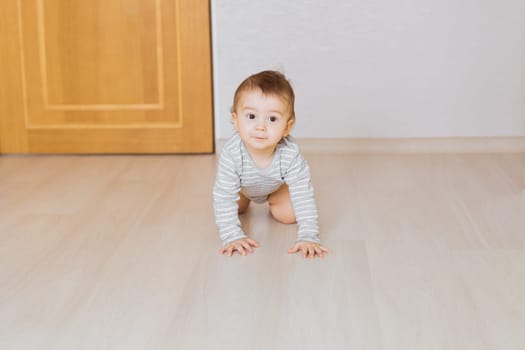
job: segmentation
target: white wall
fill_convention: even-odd
[[[525,0],[236,0],[211,0],[213,22],[216,138],[227,138],[232,132],[229,116],[234,90],[246,76],[264,69],[280,69],[290,78],[295,89],[297,122],[293,134],[297,137],[430,137],[467,136],[525,136]]]

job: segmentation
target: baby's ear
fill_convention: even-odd
[[[232,118],[231,120],[235,130],[238,131],[239,131],[238,128],[238,118],[236,113],[234,112],[231,113],[231,118]]]
[[[287,122],[287,126],[285,130],[284,136],[288,136],[292,129],[295,123],[295,118],[290,118]]]

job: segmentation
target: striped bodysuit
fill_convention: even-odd
[[[238,239],[246,237],[241,228],[238,213],[239,192],[243,193],[247,198],[257,203],[264,203],[270,194],[277,190],[283,183],[288,185],[292,203],[298,224],[298,234],[297,241],[320,242],[318,235],[318,215],[308,166],[300,151],[298,146],[290,136],[283,138],[277,146],[271,164],[265,169],[258,168],[252,159],[238,133],[235,133],[225,144],[221,153],[213,193],[216,222],[219,228],[220,237],[224,245]]]

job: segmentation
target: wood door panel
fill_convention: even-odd
[[[98,153],[118,153],[213,152],[213,132],[211,82],[211,63],[208,1],[176,0],[18,0],[17,5],[17,28],[7,28],[18,32],[20,57],[9,57],[19,61],[23,105],[13,108],[2,106],[10,114],[4,118],[19,118],[18,125],[25,130],[27,140],[25,147],[2,141],[2,152],[28,152],[83,153],[91,151]],[[9,78],[17,80],[17,75],[11,73]],[[10,125],[4,120],[0,125]],[[0,133],[7,132],[3,126]]]
[[[207,153],[207,150],[197,151],[193,145],[190,147],[181,141],[184,137],[182,129],[152,128],[148,129],[138,128],[134,129],[129,128],[120,130],[112,129],[98,129],[94,130],[82,129],[72,129],[67,131],[50,129],[42,130],[30,130],[28,147],[29,153],[62,153],[64,144],[75,149],[75,153],[81,154],[102,153],[107,153],[105,149],[109,148],[115,153]],[[58,137],[61,142],[56,142]],[[198,137],[203,137],[207,135],[201,135]],[[162,148],[162,152],[158,150]]]
[[[31,44],[38,47],[31,51],[38,52],[46,79],[42,84],[46,91],[49,105],[113,105],[160,104],[160,84],[162,80],[162,55],[157,54],[163,51],[161,10],[156,8],[160,5],[158,1],[125,1],[126,8],[118,9],[124,1],[89,1],[67,0],[68,6],[72,6],[72,10],[63,11],[66,0],[47,0],[43,2],[32,2],[27,5],[41,4],[35,9],[31,6],[24,6],[23,24],[25,36],[26,52]],[[168,55],[173,54],[170,46],[165,49]],[[30,80],[38,78],[34,75]],[[31,68],[27,65],[28,73]],[[169,73],[177,72],[172,69]]]

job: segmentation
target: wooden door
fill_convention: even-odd
[[[202,153],[213,152],[212,91],[210,36],[209,0],[0,0],[0,85],[0,153]]]

